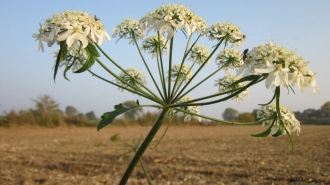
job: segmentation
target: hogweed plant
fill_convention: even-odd
[[[103,50],[100,46],[106,39],[111,40],[109,35],[98,18],[82,11],[66,11],[46,19],[44,24],[40,25],[39,32],[32,35],[39,43],[39,50],[44,51],[43,43],[47,43],[48,46],[59,45],[60,49],[56,53],[53,78],[55,78],[59,68],[64,67],[64,79],[70,69],[77,73],[88,72],[92,75],[116,87],[121,91],[127,91],[153,102],[155,103],[150,105],[141,105],[137,99],[137,106],[126,108],[121,104],[115,105],[113,111],[104,113],[96,130],[99,130],[111,123],[116,117],[125,112],[138,107],[151,107],[163,110],[140,146],[121,179],[120,184],[126,183],[136,165],[166,118],[183,112],[184,121],[194,119],[206,119],[228,124],[257,124],[268,125],[268,129],[261,133],[251,136],[260,137],[271,136],[275,137],[285,134],[289,137],[293,148],[293,142],[291,138],[291,132],[300,132],[300,124],[291,111],[280,103],[281,88],[291,91],[295,85],[302,91],[309,87],[313,87],[313,94],[319,91],[315,81],[315,73],[308,68],[307,63],[293,52],[282,46],[278,46],[273,41],[253,47],[249,52],[248,48],[242,52],[237,48],[242,45],[246,37],[237,25],[219,22],[207,27],[206,21],[181,4],[162,5],[154,11],[147,13],[141,20],[126,19],[113,29],[113,38],[122,39],[128,39],[130,44],[135,47],[141,59],[141,63],[145,68],[152,81],[147,83],[155,86],[155,92],[147,88],[146,77],[141,70],[134,68],[124,69]],[[257,113],[257,122],[243,123],[229,122],[201,115],[198,106],[204,106],[218,103],[233,99],[239,103],[249,96],[248,88],[265,80],[266,87],[275,93],[269,102],[261,106]],[[225,70],[225,75],[215,80],[218,91],[212,89],[208,96],[192,98],[187,95],[191,92],[197,90],[200,85],[218,75],[221,70]],[[173,53],[178,50],[173,49],[179,31],[188,39],[181,59],[174,59],[180,63],[174,63]],[[201,70],[205,68],[214,55],[217,68],[199,81],[195,80]],[[90,68],[95,62],[114,77],[114,80],[108,80],[94,73]],[[146,54],[150,54],[157,64],[157,69],[152,72],[144,56]],[[197,43],[201,37],[207,37],[214,47],[210,52],[205,45]],[[112,64],[111,68],[106,66],[100,59],[100,54],[104,55],[107,60]],[[114,67],[120,70],[119,74],[113,72]],[[195,41],[191,42],[194,34]],[[146,34],[151,35],[146,38]]]

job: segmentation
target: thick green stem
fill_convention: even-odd
[[[136,165],[139,161],[145,151],[148,147],[150,143],[151,142],[161,126],[170,110],[169,108],[164,108],[154,125],[143,142],[135,155],[132,160],[125,172],[119,184],[120,185],[125,185],[134,169]]]

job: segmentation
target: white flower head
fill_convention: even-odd
[[[236,92],[236,90],[247,85],[247,82],[233,83],[241,79],[241,77],[240,76],[236,76],[228,72],[223,78],[219,78],[214,85],[214,86],[218,86],[219,93],[220,92],[227,92],[227,90],[229,95],[230,95]],[[242,99],[245,97],[249,97],[249,93],[248,89],[245,89],[245,90],[234,96],[230,99],[235,99],[237,103],[239,103],[244,100]]]
[[[145,34],[145,31],[142,29],[138,20],[130,19],[127,18],[121,23],[115,27],[115,28],[111,31],[115,33],[111,36],[114,38],[118,36],[120,40],[121,38],[130,39],[130,41],[129,43],[134,45],[134,39],[132,34],[134,34],[136,41],[143,39]]]
[[[40,27],[38,31],[40,32],[37,34],[35,33],[31,36],[34,38],[39,41],[38,51],[41,50],[42,50],[43,53],[44,51],[44,49],[42,41],[43,42],[47,42],[49,41],[48,37],[48,33],[44,31],[48,28],[47,27],[46,25],[41,25],[39,22]]]
[[[185,7],[179,4],[172,4],[170,5],[163,5],[159,8],[152,12],[150,12],[140,20],[140,24],[145,28],[143,29],[148,29],[147,32],[152,30],[159,31],[161,35],[167,32],[167,40],[170,40],[175,34],[176,30],[184,30],[187,35],[189,36],[193,33],[197,31],[203,33],[206,28],[206,24],[205,20],[199,17],[189,10],[188,7]]]
[[[307,68],[307,62],[304,62],[302,58],[297,56],[294,52],[287,49],[285,47],[279,46],[272,42],[271,42],[254,47],[251,51],[247,53],[247,57],[243,66],[238,70],[238,74],[243,73],[243,77],[251,73],[264,74],[268,74],[266,81],[266,87],[268,88],[272,87],[273,88],[280,86],[289,87],[289,85],[293,86],[296,84],[301,91],[303,91],[308,87],[313,87],[313,94],[319,91],[315,81],[315,73]]]
[[[87,13],[82,11],[65,11],[59,14],[55,14],[50,18],[46,19],[45,23],[42,26],[43,30],[43,34],[37,34],[33,34],[33,37],[37,38],[39,41],[48,42],[48,46],[52,46],[56,41],[65,41],[69,49],[77,41],[83,46],[81,47],[86,48],[89,42],[94,43],[101,45],[106,38],[110,40],[110,37],[105,30],[104,27],[99,20]],[[40,38],[39,40],[37,36],[42,36],[42,37],[46,36],[48,38]],[[39,45],[40,48],[40,42]]]
[[[281,122],[282,119],[282,123],[284,123],[285,128],[289,133],[290,134],[292,132],[297,131],[297,135],[299,135],[301,129],[300,128],[300,123],[295,117],[293,113],[287,108],[282,105],[280,105],[280,110],[281,118],[278,114],[276,110],[276,104],[272,104],[261,107],[257,112],[257,119],[260,120],[266,120],[264,121],[263,122],[263,126],[266,124],[270,125],[273,124],[272,131],[271,135],[273,135],[279,130]],[[287,132],[283,132],[284,135]]]
[[[158,35],[152,35],[144,40],[142,44],[141,50],[147,51],[150,54],[152,54],[152,57],[155,57],[158,52],[159,48],[158,49],[159,45],[162,52],[163,53],[168,53],[168,46],[169,48],[167,41],[165,37],[161,36],[160,35],[160,40],[158,40]]]
[[[195,114],[199,114],[200,112],[198,106],[183,106],[181,107],[179,108],[181,109]],[[177,103],[183,103],[189,101],[193,100],[192,99],[192,98],[188,96],[186,96],[182,97],[179,101],[178,99]],[[185,113],[184,114],[184,121],[190,121],[191,119],[195,119],[195,116],[191,114]],[[200,116],[199,118],[198,116],[197,118],[200,123],[201,119]]]
[[[219,22],[215,24],[214,24],[209,28],[206,29],[206,34],[210,40],[219,40],[224,39],[225,43],[226,46],[228,44],[226,43],[231,43],[236,46],[239,46],[243,44],[245,37],[241,31],[240,28],[233,24],[228,22],[224,23]]]
[[[223,67],[227,70],[230,69],[236,69],[240,68],[243,64],[243,60],[241,52],[238,50],[230,48],[226,48],[219,53],[216,58],[216,63],[220,69],[220,67]]]
[[[206,46],[198,44],[194,46],[191,51],[188,60],[192,60],[191,61],[200,65],[201,65],[206,62],[206,60],[210,55],[210,53]],[[207,62],[208,63],[210,60],[207,61]]]
[[[138,88],[142,88],[141,87],[140,83],[141,84],[145,85],[146,83],[146,78],[143,72],[137,69],[133,68],[130,68],[126,70],[125,69],[126,73],[122,72],[119,75],[119,77],[123,79],[124,81],[133,86]],[[122,82],[118,79],[116,79],[117,83],[118,84],[124,87],[131,88],[128,85]],[[120,91],[122,91],[125,89],[119,88]]]
[[[178,78],[179,78],[179,82],[182,81],[186,83],[187,82],[191,79],[192,75],[192,73],[190,69],[190,67],[185,64],[184,63],[181,68],[181,65],[182,64],[176,64],[172,66],[171,71],[171,75],[172,81],[174,81]]]

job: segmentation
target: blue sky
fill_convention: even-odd
[[[237,25],[247,37],[244,44],[240,49],[244,50],[268,41],[273,41],[290,49],[295,50],[298,56],[302,56],[305,60],[310,62],[309,68],[318,73],[316,79],[322,94],[311,95],[311,88],[302,93],[295,87],[295,94],[282,91],[282,103],[294,111],[301,111],[308,108],[319,109],[326,101],[330,101],[329,71],[330,67],[330,1],[321,0],[317,1],[227,1],[210,1],[206,0],[200,1],[124,1],[85,1],[79,0],[38,1],[7,1],[1,0],[0,15],[2,41],[0,45],[0,115],[11,109],[19,110],[34,107],[31,99],[35,99],[39,96],[45,94],[49,95],[59,102],[62,109],[69,105],[73,105],[82,113],[94,110],[99,117],[104,112],[113,111],[113,106],[126,100],[139,100],[142,105],[150,103],[142,98],[126,92],[121,92],[115,87],[109,85],[91,76],[87,73],[79,74],[68,73],[69,81],[64,80],[60,74],[54,84],[52,77],[53,73],[52,68],[54,59],[51,53],[59,48],[46,48],[44,53],[38,51],[38,43],[31,37],[37,30],[44,19],[51,17],[53,13],[59,13],[65,10],[83,10],[100,18],[109,34],[114,27],[126,18],[141,19],[148,11],[152,11],[163,3],[181,3],[206,20],[208,26],[219,21],[224,22],[231,22]],[[203,106],[200,113],[220,118],[225,108],[231,107],[243,112],[258,108],[258,104],[268,102],[272,96],[272,91],[265,88],[264,82],[250,89],[250,99],[238,104],[233,100],[210,106]],[[128,44],[128,40],[121,40],[117,43],[113,39],[102,45],[103,49],[124,68],[133,67],[143,68],[137,52],[133,46]],[[218,74],[189,95],[194,98],[216,92],[218,88],[213,86],[215,80],[222,76]],[[210,64],[203,69],[202,76],[211,73],[215,66],[214,57]],[[182,47],[185,40],[184,36],[178,31],[175,47]],[[112,80],[114,79],[97,66],[93,66],[92,70]],[[207,45],[210,50],[213,44],[205,39],[201,43]],[[155,66],[150,57],[146,57],[151,66]],[[152,86],[152,81],[148,79],[148,84]],[[179,57],[181,52],[173,55]],[[100,58],[106,63],[106,59]]]

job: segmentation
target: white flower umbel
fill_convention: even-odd
[[[180,109],[196,114],[199,114],[200,112],[198,107],[196,106],[184,106],[180,107]],[[177,103],[183,103],[189,101],[193,100],[192,99],[192,98],[188,96],[186,96],[182,97],[180,100],[179,99]],[[196,117],[190,114],[184,113],[184,121],[190,121],[190,120],[195,118]],[[199,118],[198,116],[197,118],[200,123],[201,119],[200,116]]]
[[[201,65],[206,62],[206,60],[210,55],[210,53],[206,46],[200,44],[196,44],[192,49],[190,53],[190,55],[188,59],[188,60],[192,60],[191,61],[200,65]],[[208,63],[210,60],[207,61],[207,62]]]
[[[274,121],[271,134],[274,135],[278,130],[280,126],[280,120],[282,120],[286,129],[289,133],[296,131],[297,131],[297,135],[299,135],[301,129],[300,128],[300,123],[295,117],[293,113],[287,108],[282,105],[280,105],[280,109],[281,119],[277,113],[276,108],[276,104],[272,104],[261,107],[257,112],[257,120],[261,120],[268,119],[262,122],[263,127],[266,124],[271,125]],[[287,132],[283,132],[284,134]]]
[[[126,73],[122,72],[119,75],[119,77],[129,84],[130,84],[135,87],[140,88],[141,88],[141,85],[138,83],[145,85],[146,83],[145,75],[139,70],[134,68],[130,68],[126,70],[125,69]],[[118,84],[124,87],[130,88],[129,86],[118,79],[116,79],[117,84]],[[122,91],[125,89],[119,88],[120,91]]]
[[[243,60],[241,52],[238,50],[230,48],[226,48],[219,53],[216,58],[216,63],[218,66],[218,68],[223,67],[227,70],[230,69],[236,69],[240,68],[243,64]]]
[[[130,19],[127,18],[121,23],[115,27],[115,28],[111,31],[115,33],[111,36],[114,38],[118,36],[120,40],[121,38],[130,39],[130,41],[129,43],[134,45],[134,41],[132,33],[133,34],[134,34],[135,39],[138,40],[142,40],[144,37],[145,33],[143,29],[141,29],[140,24],[138,20]]]
[[[183,64],[182,68],[180,64],[176,64],[172,66],[171,71],[171,77],[172,81],[174,81],[178,78],[179,78],[178,81],[188,82],[191,77],[192,77],[192,73],[190,69],[190,67],[185,64]],[[181,71],[180,69],[181,67]]]
[[[53,17],[46,19],[45,23],[41,27],[38,34],[33,34],[33,37],[39,39],[39,48],[43,49],[42,48],[42,44],[40,44],[40,41],[44,42],[48,42],[48,46],[52,46],[56,41],[65,41],[69,49],[76,41],[80,41],[84,49],[87,46],[89,42],[94,43],[101,45],[106,38],[110,40],[110,36],[108,35],[100,21],[89,14],[85,12],[81,11],[66,11],[60,14],[53,14]]]
[[[212,40],[219,40],[223,39],[225,40],[225,44],[226,46],[228,42],[233,44],[234,45],[239,46],[243,44],[245,37],[241,31],[240,28],[235,25],[231,23],[225,23],[217,22],[219,23],[214,24],[209,28],[207,28],[206,32],[205,32],[209,39]]]
[[[150,12],[140,20],[141,25],[146,29],[148,29],[147,32],[153,30],[158,31],[162,35],[167,32],[167,39],[170,40],[175,34],[176,30],[184,30],[187,35],[189,36],[193,33],[197,31],[201,33],[205,32],[206,26],[206,21],[202,18],[197,16],[186,7],[179,4],[173,4],[169,5],[163,5],[159,8],[152,12]]]
[[[143,51],[147,52],[152,55],[152,58],[156,56],[158,52],[158,48],[160,44],[160,48],[162,52],[163,53],[168,54],[168,44],[166,38],[162,36],[160,36],[160,42],[158,39],[158,35],[152,35],[144,40],[142,44],[141,50],[145,50]]]
[[[235,89],[236,90],[247,85],[247,83],[246,82],[242,82],[234,84],[232,84],[242,78],[240,76],[236,76],[228,72],[227,73],[223,78],[218,78],[220,79],[216,80],[215,86],[219,86],[218,87],[219,92],[224,92],[231,91],[227,93],[231,95],[231,94],[235,93]],[[242,100],[243,102],[243,97],[249,97],[249,93],[248,89],[245,89],[245,90],[231,98],[231,99],[235,99],[237,103],[240,103]]]
[[[266,81],[266,86],[267,88],[271,87],[274,88],[279,86],[283,86],[287,88],[291,85],[293,86],[296,84],[301,91],[303,91],[308,87],[313,87],[313,94],[319,91],[315,79],[315,74],[311,70],[307,68],[307,62],[304,62],[302,58],[297,56],[294,52],[287,49],[285,47],[279,46],[272,42],[268,42],[267,44],[260,45],[255,47],[249,52],[248,52],[246,60],[243,66],[238,70],[238,74],[243,73],[243,76],[248,76],[246,75],[255,73],[260,74],[268,74]]]

